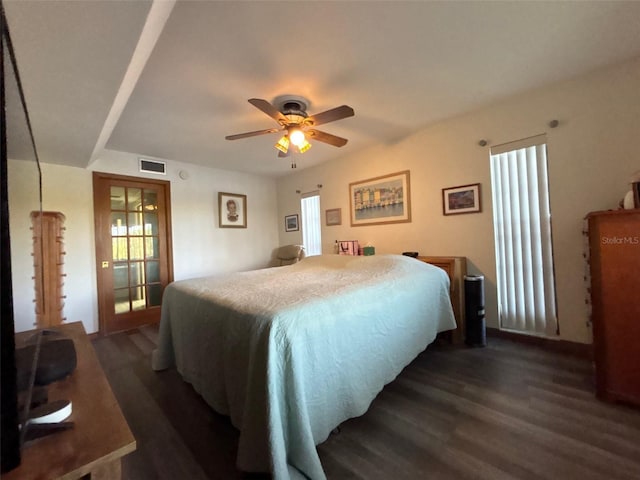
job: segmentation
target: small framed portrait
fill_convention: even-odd
[[[327,209],[325,213],[326,215],[326,225],[328,226],[341,225],[341,208],[337,208],[333,209]]]
[[[481,211],[480,184],[473,184],[454,187],[442,189],[443,197],[443,215],[448,215],[470,213],[476,213]]]
[[[285,216],[285,231],[287,232],[298,231],[299,229],[299,219],[298,214],[291,214],[293,215],[289,215]]]
[[[219,228],[247,228],[247,200],[246,195],[220,192],[218,194],[219,218]]]

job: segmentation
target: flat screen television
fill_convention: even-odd
[[[5,13],[4,6],[0,0],[1,51],[2,63],[0,98],[1,103],[0,114],[0,141],[1,145],[0,160],[0,210],[0,249],[1,265],[0,290],[1,394],[1,468],[2,473],[12,470],[20,464],[20,438],[15,347],[15,334],[12,283],[10,234],[9,217],[8,170],[8,159],[19,145],[23,145],[29,131],[26,112],[20,87],[19,76],[16,68],[15,57]],[[31,139],[31,145],[35,154],[35,144]],[[33,161],[34,170],[38,167]]]
[[[28,107],[20,79],[19,62],[14,51],[10,33],[10,26],[2,0],[0,0],[1,51],[0,120],[0,183],[1,269],[0,299],[1,315],[0,319],[1,365],[1,472],[5,473],[19,466],[21,461],[21,447],[31,439],[72,427],[72,422],[58,422],[55,428],[50,425],[35,425],[27,420],[35,411],[32,406],[42,407],[37,412],[41,414],[54,406],[58,407],[65,401],[42,404],[42,397],[33,402],[32,396],[34,385],[42,386],[68,375],[76,366],[75,347],[70,339],[52,337],[53,333],[49,330],[46,342],[40,336],[36,346],[25,346],[16,353],[11,258],[9,205],[10,161],[26,162],[15,170],[20,177],[21,190],[40,193],[32,198],[21,198],[22,206],[31,206],[30,210],[42,212],[42,176],[34,136],[29,118]],[[19,405],[19,398],[23,399],[24,406]],[[35,308],[33,314],[35,321]]]
[[[7,136],[5,102],[5,75],[10,72],[5,71],[5,59],[8,55],[5,40],[7,30],[3,6],[2,8],[2,45],[1,49],[2,59],[2,80],[0,96],[1,105],[0,122],[1,127],[0,138],[2,144],[0,175],[1,191],[0,195],[1,201],[1,284],[0,294],[1,298],[1,330],[0,334],[1,348],[1,468],[3,474],[20,465],[20,443],[17,396],[13,308],[9,222],[7,167]]]

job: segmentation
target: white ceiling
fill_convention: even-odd
[[[282,94],[302,95],[311,101],[310,114],[347,104],[355,109],[355,116],[322,126],[321,130],[350,139],[342,149],[314,141],[313,148],[297,158],[298,170],[369,146],[394,142],[439,120],[485,106],[503,98],[640,56],[640,2],[559,2],[309,1],[287,2],[263,1],[109,1],[33,1],[3,0],[40,157],[42,161],[84,167],[100,156],[103,148],[221,168],[275,176],[289,174],[290,161],[277,157],[275,134],[234,141],[225,140],[225,135],[276,127],[275,121],[247,102],[252,96],[270,101]]]

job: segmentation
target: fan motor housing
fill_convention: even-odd
[[[283,115],[296,115],[305,118],[308,116],[307,111],[311,102],[304,97],[293,95],[281,95],[273,99],[272,103]]]

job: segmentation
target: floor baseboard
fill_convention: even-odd
[[[487,328],[487,336],[507,339],[513,341],[541,347],[549,351],[567,354],[586,359],[593,360],[593,348],[592,344],[586,344],[564,340],[553,340],[541,337],[511,332],[502,330],[495,328]]]

